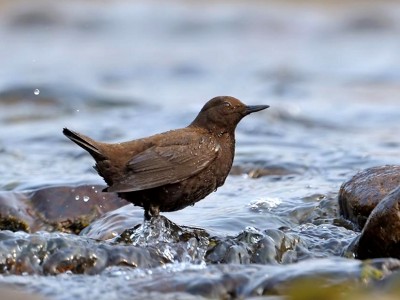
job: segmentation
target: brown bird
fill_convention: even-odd
[[[192,123],[186,127],[127,142],[110,144],[96,141],[83,135],[64,128],[63,133],[71,140],[90,153],[96,162],[95,168],[99,175],[103,177],[108,186],[102,191],[109,192],[116,192],[122,198],[145,209],[145,219],[149,220],[152,216],[158,216],[160,211],[165,212],[180,210],[199,201],[218,188],[223,185],[233,163],[235,148],[235,129],[240,120],[247,115],[268,108],[268,105],[247,106],[237,99],[229,96],[220,96],[212,99],[206,103]]]

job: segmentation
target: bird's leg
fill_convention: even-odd
[[[159,206],[150,205],[150,206],[145,208],[144,217],[145,221],[147,221],[151,220],[152,217],[158,217],[159,215],[160,209],[159,211]]]
[[[144,214],[144,220],[146,221],[150,221],[151,217],[150,213],[148,209],[145,209]]]

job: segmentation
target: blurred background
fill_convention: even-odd
[[[371,165],[397,162],[398,154],[400,71],[400,4],[396,1],[229,1],[65,1],[0,1],[0,146],[2,157],[0,187],[12,189],[27,181],[74,180],[84,172],[83,181],[94,174],[90,169],[91,159],[69,144],[61,134],[62,127],[67,126],[98,139],[109,141],[121,141],[187,125],[207,100],[218,95],[232,95],[249,104],[270,104],[269,110],[244,122],[239,126],[239,145],[254,145],[249,134],[257,131],[264,138],[255,137],[262,149],[256,153],[248,148],[238,148],[238,160],[248,152],[266,164],[298,165],[301,160],[301,168],[319,167],[332,170],[342,165],[346,174]],[[64,160],[71,155],[76,156],[78,163]]]
[[[247,117],[239,125],[236,132],[237,145],[233,171],[223,186],[193,207],[164,215],[176,223],[207,230],[207,238],[195,243],[166,241],[154,259],[157,263],[171,261],[170,265],[151,269],[146,253],[136,268],[105,272],[100,276],[1,276],[1,281],[12,283],[60,299],[87,299],[87,294],[97,299],[134,299],[150,298],[148,287],[159,289],[165,297],[165,288],[184,287],[193,293],[193,288],[203,277],[203,292],[211,290],[215,268],[225,268],[224,264],[212,265],[219,261],[245,263],[239,270],[241,281],[252,268],[246,260],[252,248],[257,263],[274,263],[246,280],[255,293],[260,293],[256,284],[268,277],[274,282],[272,290],[293,275],[326,272],[334,278],[365,286],[367,273],[374,273],[359,261],[339,258],[358,233],[348,229],[338,215],[337,193],[341,185],[358,171],[373,166],[400,163],[400,1],[293,0],[265,1],[87,1],[0,0],[0,197],[0,206],[28,215],[29,219],[40,220],[27,205],[32,195],[25,192],[37,189],[44,192],[37,196],[42,212],[51,211],[50,201],[64,199],[66,204],[56,206],[56,215],[62,217],[66,207],[75,208],[79,218],[81,206],[102,203],[105,194],[78,194],[74,185],[105,184],[92,168],[93,158],[62,135],[62,128],[67,127],[101,141],[116,142],[129,140],[188,125],[207,101],[215,96],[226,95],[237,97],[247,104],[269,104],[269,109]],[[27,263],[29,273],[41,274],[43,263],[48,257],[52,266],[68,261],[86,269],[105,248],[90,238],[95,234],[114,235],[143,222],[143,211],[128,205],[89,225],[81,236],[41,231],[36,234],[2,232],[0,239],[2,266],[15,257],[17,274],[27,274],[18,262]],[[216,238],[229,253],[221,252],[221,261],[203,258],[208,246]],[[215,287],[227,291],[223,285],[238,286],[224,270]],[[58,253],[49,241],[54,237],[61,245]],[[111,258],[116,256],[115,244],[107,244]],[[58,196],[45,188],[61,186]],[[148,251],[147,241],[134,251]],[[286,252],[285,260],[274,252],[279,249]],[[153,278],[178,279],[173,284]],[[302,265],[293,262],[310,259]],[[285,270],[281,262],[290,264]],[[237,294],[226,294],[227,299]],[[321,264],[320,258],[329,258]]]

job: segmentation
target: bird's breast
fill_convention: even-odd
[[[213,165],[214,167],[214,174],[217,179],[216,183],[218,187],[224,184],[225,180],[231,169],[233,163],[235,147],[235,141],[233,136],[227,134],[221,137],[218,143],[219,148],[218,149],[218,155]]]

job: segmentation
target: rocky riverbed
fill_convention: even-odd
[[[386,207],[395,207],[396,191],[378,184],[374,192],[385,192],[379,200],[370,193],[349,207],[338,194],[357,191],[370,181],[364,175],[356,185],[343,185],[359,172],[390,165],[395,167],[386,170],[396,189],[396,169],[400,162],[399,150],[400,114],[399,90],[400,74],[400,6],[393,1],[365,2],[268,1],[203,3],[189,2],[109,2],[0,1],[0,8],[0,227],[0,287],[2,295],[10,300],[17,296],[35,299],[187,299],[219,298],[280,299],[287,295],[293,299],[315,298],[319,293],[333,299],[353,299],[395,294],[400,263],[395,254],[368,242],[388,215],[382,214]],[[217,95],[232,95],[249,104],[269,103],[270,108],[244,120],[238,127],[236,156],[234,166],[223,187],[192,207],[143,223],[143,210],[101,191],[104,184],[92,168],[92,158],[61,135],[62,127],[68,127],[103,141],[115,142],[128,140],[187,125],[206,101]],[[374,219],[367,219],[375,207],[382,209],[373,212]],[[368,203],[366,212],[358,204]]]

